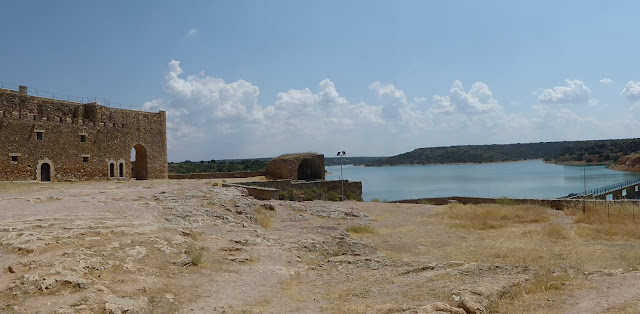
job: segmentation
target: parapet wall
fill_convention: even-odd
[[[303,181],[281,180],[272,180],[270,181],[242,182],[237,184],[241,185],[277,189],[278,195],[290,200],[312,200],[316,199],[325,200],[330,199],[331,193],[336,197],[341,195],[342,185],[343,181],[338,180],[326,181]],[[351,199],[358,200],[362,200],[362,183],[358,181],[352,181],[344,180],[344,194]]]
[[[66,180],[82,180],[115,178],[166,179],[168,174],[166,132],[166,112],[151,113],[105,107],[94,103],[84,104],[26,95],[26,89],[22,92],[0,89],[0,180],[40,180],[49,175],[51,181]],[[134,146],[136,151],[136,172],[132,172],[131,153]]]

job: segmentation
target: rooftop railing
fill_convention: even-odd
[[[151,112],[156,112],[140,106],[136,106],[112,102],[103,97],[82,97],[59,93],[40,90],[33,87],[27,86],[27,95],[57,100],[73,102],[84,104],[94,102],[107,107],[140,111]],[[0,89],[12,90],[18,92],[20,87],[20,85],[13,84],[4,82],[0,82]]]

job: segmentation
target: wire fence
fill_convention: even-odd
[[[593,216],[597,216],[603,218],[618,219],[616,220],[625,219],[633,219],[640,220],[640,200],[588,200],[584,201],[575,201],[572,207],[576,210],[580,211],[584,210],[584,213]]]
[[[145,107],[112,102],[103,97],[82,97],[60,93],[45,91],[33,87],[27,86],[27,95],[51,99],[85,104],[94,102],[107,107],[148,112],[157,112]],[[19,91],[20,85],[3,82],[0,81],[0,89]]]

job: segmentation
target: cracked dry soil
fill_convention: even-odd
[[[0,313],[395,313],[485,313],[502,309],[491,305],[532,280],[539,268],[523,259],[506,257],[522,244],[509,242],[508,237],[530,235],[541,226],[535,224],[497,231],[478,232],[453,228],[439,207],[426,205],[315,201],[309,202],[259,201],[245,196],[241,189],[214,186],[215,180],[156,181],[47,183],[0,183]],[[529,298],[515,299],[530,312],[581,312],[633,311],[638,303],[640,278],[635,272],[585,273],[560,266],[568,288]],[[346,233],[351,226],[368,226],[371,233]],[[551,252],[563,244],[547,243]],[[553,213],[560,222],[566,218]]]

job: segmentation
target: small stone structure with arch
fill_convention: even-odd
[[[106,107],[95,103],[78,103],[27,95],[27,87],[21,86],[18,91],[0,89],[0,181],[19,180],[58,181],[108,179],[166,179],[168,175],[166,129],[166,112],[152,113]],[[132,151],[135,151],[135,163],[131,159]]]
[[[298,153],[296,154],[286,154],[275,158],[268,163],[266,173],[269,178],[279,179],[302,180],[306,181],[325,180],[325,170],[324,155],[315,153]]]
[[[339,180],[325,181],[325,168],[324,155],[316,153],[297,153],[295,154],[286,154],[275,158],[268,163],[265,175],[272,180],[262,181],[241,182],[224,185],[238,187],[246,189],[249,195],[261,200],[274,199],[301,200],[326,199],[337,198],[343,192],[351,199],[362,200],[362,183],[357,181]]]

